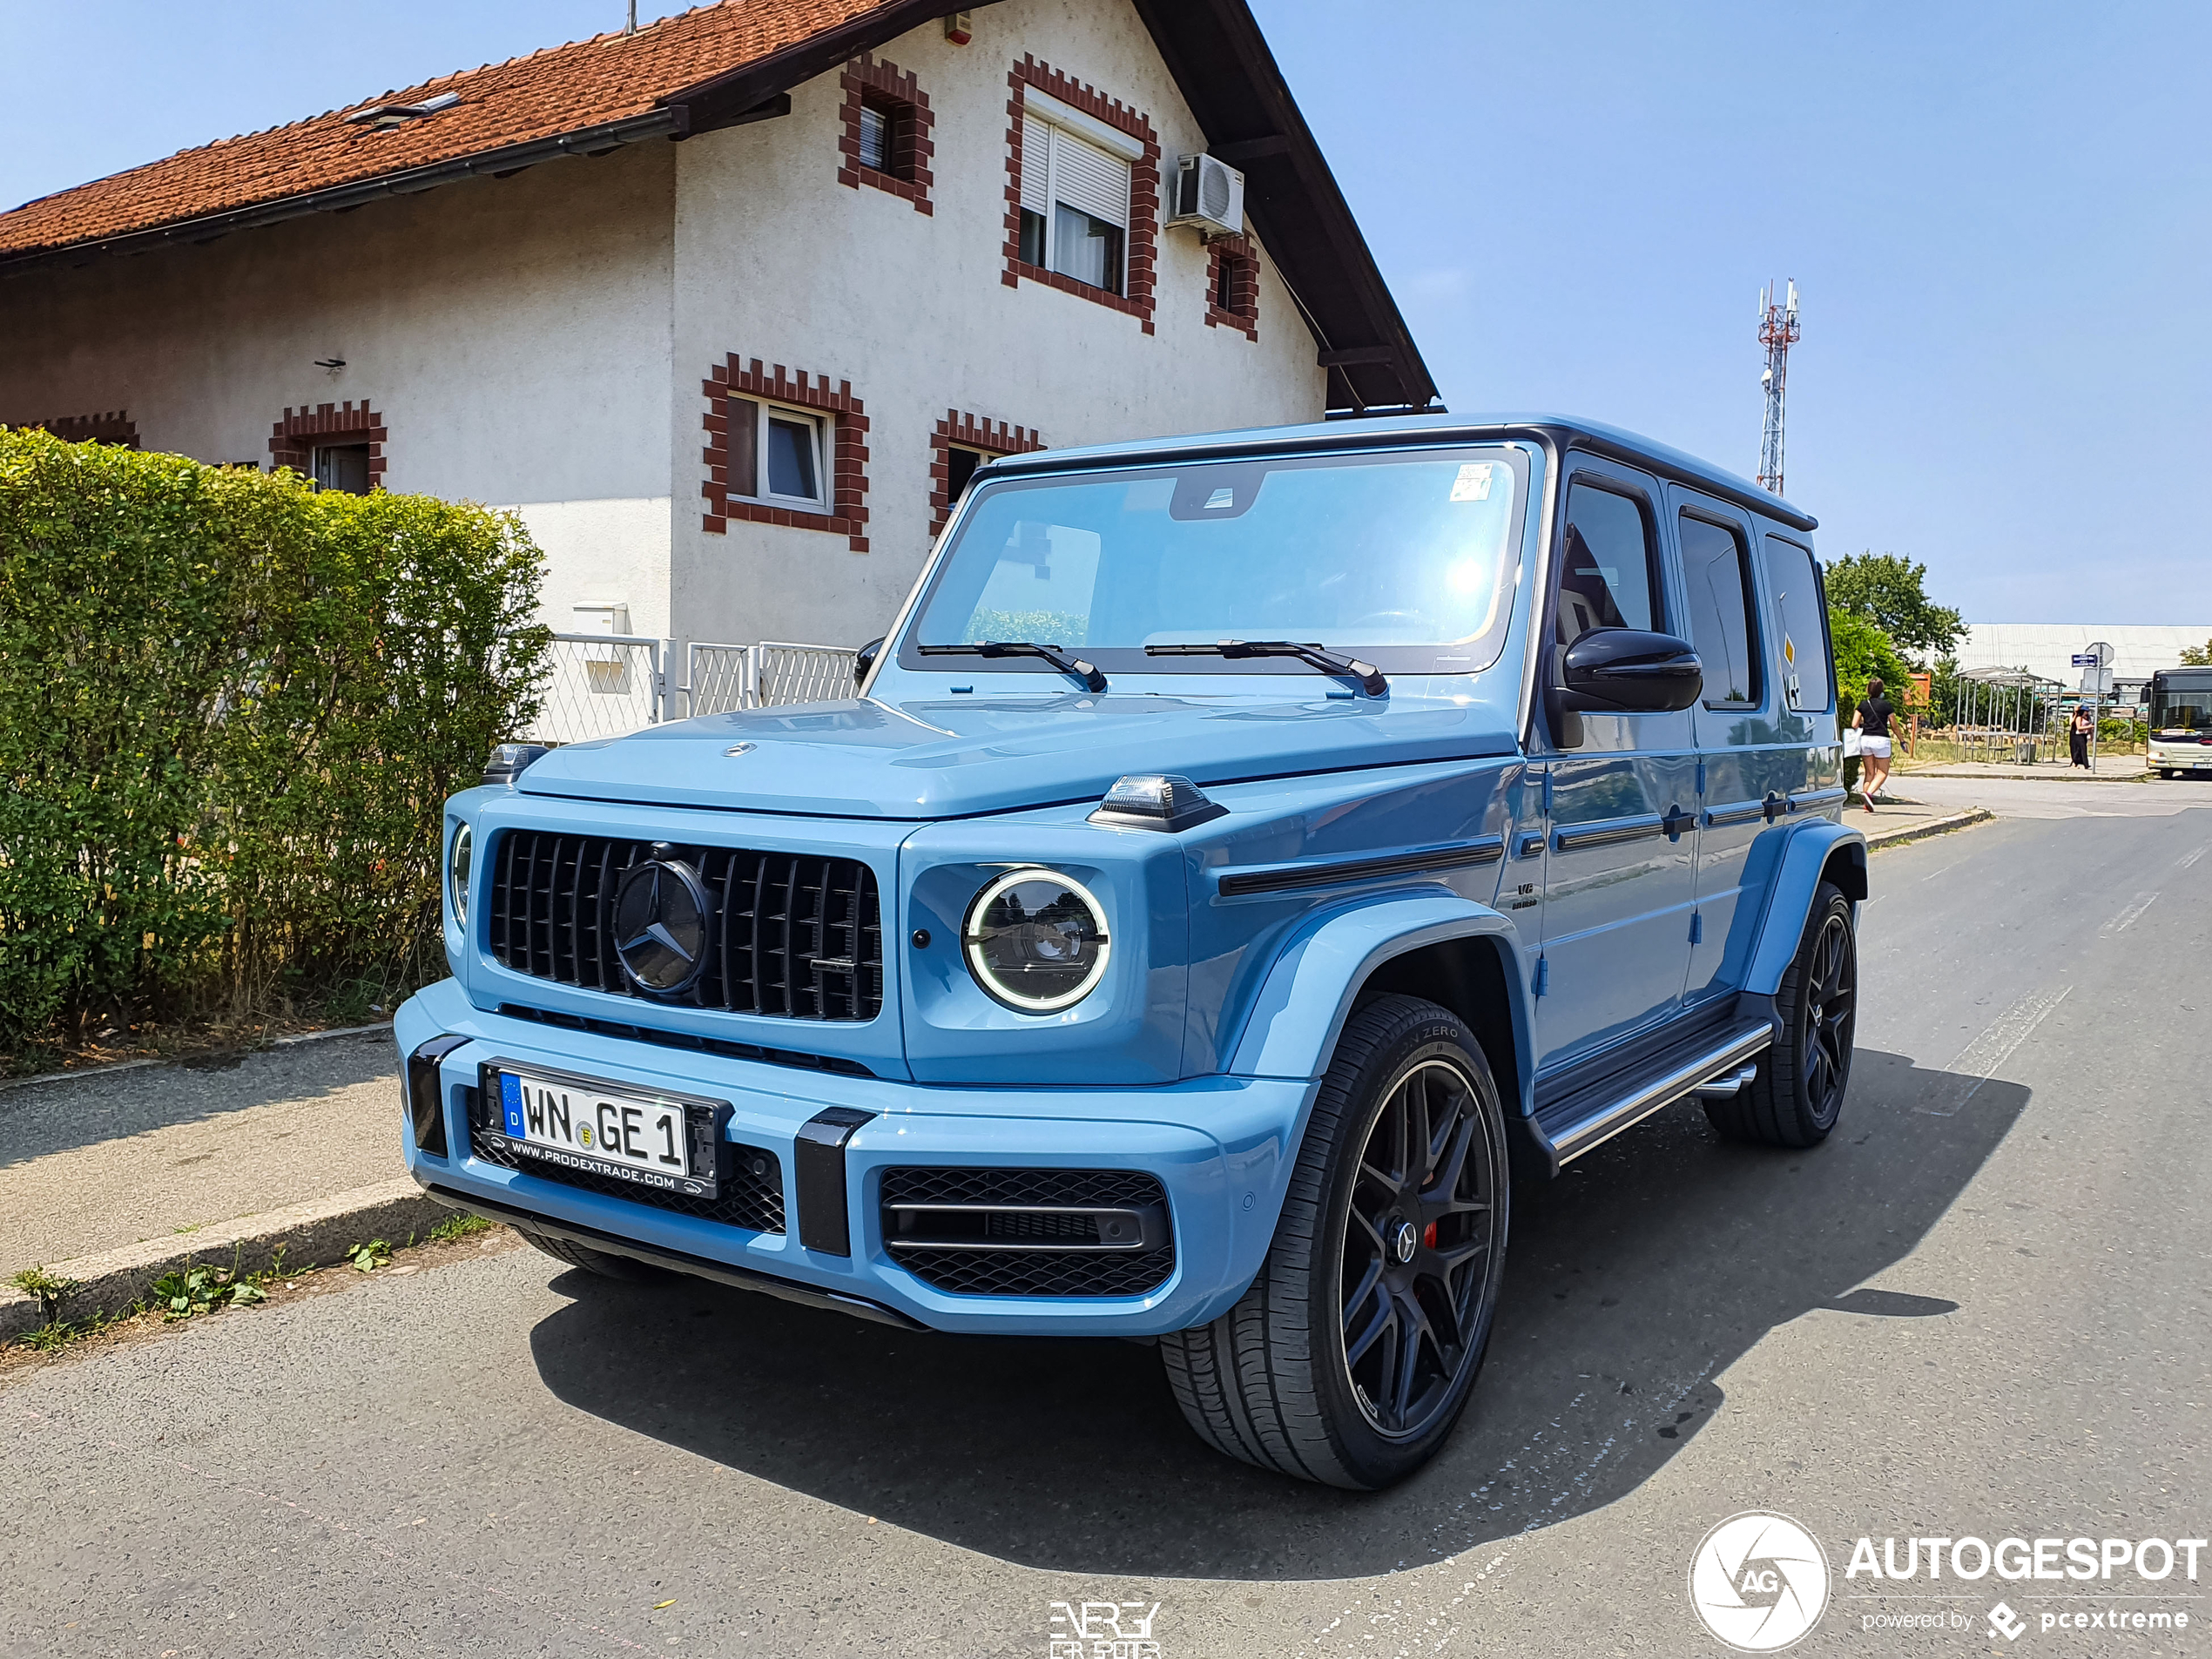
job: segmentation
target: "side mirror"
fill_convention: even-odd
[[[860,646],[856,653],[853,668],[853,678],[856,687],[864,684],[886,641],[882,637]]]
[[[1595,629],[1583,634],[1561,653],[1558,691],[1562,706],[1571,710],[1605,712],[1661,712],[1684,710],[1696,701],[1703,689],[1702,664],[1692,646],[1673,636],[1627,629]]]

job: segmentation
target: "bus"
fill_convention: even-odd
[[[2148,717],[2148,765],[2163,778],[2172,779],[2178,772],[2212,771],[2212,666],[2162,670],[2154,674],[2149,684]]]

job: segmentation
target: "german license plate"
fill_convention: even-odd
[[[583,1078],[501,1066],[486,1080],[496,1085],[499,1121],[510,1147],[519,1157],[613,1177],[651,1188],[708,1197],[718,1196],[715,1171],[696,1161],[689,1109],[684,1100],[637,1094]]]

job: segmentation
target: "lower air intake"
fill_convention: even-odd
[[[938,1290],[964,1295],[1112,1297],[1145,1295],[1171,1277],[1176,1260],[1165,1194],[1157,1178],[1142,1172],[1113,1170],[898,1168],[884,1172],[880,1212],[885,1240],[895,1261]]]

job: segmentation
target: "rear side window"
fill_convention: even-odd
[[[1635,498],[1579,482],[1568,490],[1563,563],[1556,613],[1556,642],[1566,645],[1593,629],[1615,627],[1660,631],[1663,624],[1650,527],[1642,507]]]
[[[1832,695],[1830,649],[1822,591],[1811,553],[1802,546],[1770,534],[1764,538],[1770,580],[1773,583],[1785,698],[1790,708],[1801,711],[1821,712],[1831,706]]]
[[[1757,706],[1764,700],[1758,670],[1757,632],[1748,549],[1737,529],[1684,511],[1679,517],[1679,536],[1689,602],[1690,637],[1704,668],[1705,706]]]

